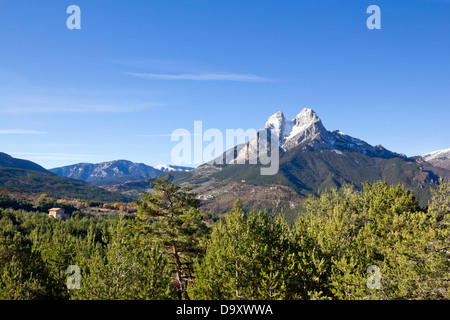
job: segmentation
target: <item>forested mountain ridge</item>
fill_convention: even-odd
[[[31,161],[15,158],[5,153],[0,152],[0,167],[4,167],[20,169],[31,170],[41,172],[48,173],[50,172],[41,166]]]
[[[136,163],[126,160],[113,160],[115,161],[104,162],[95,164],[91,163],[82,163],[61,167],[50,169],[49,171],[59,176],[64,177],[81,180],[90,184],[101,186],[108,186],[133,181],[140,180],[156,176],[164,172],[181,171],[187,171],[193,168],[167,165],[150,166],[142,163]]]
[[[4,153],[0,153],[0,193],[21,192],[26,192],[38,194],[47,194],[51,197],[65,199],[74,199],[116,202],[127,202],[132,200],[132,198],[123,194],[115,192],[111,192],[95,186],[91,186],[81,181],[57,176],[35,163],[30,161],[14,158]]]

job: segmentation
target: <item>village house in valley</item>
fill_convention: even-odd
[[[49,210],[49,217],[58,218],[64,220],[66,220],[68,217],[68,215],[66,214],[64,209],[60,208],[52,208],[50,209]]]

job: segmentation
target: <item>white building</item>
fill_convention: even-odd
[[[64,220],[65,220],[69,217],[66,214],[64,209],[60,208],[53,208],[49,209],[49,217],[58,218]]]

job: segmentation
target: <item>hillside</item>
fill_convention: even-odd
[[[98,187],[88,185],[81,181],[56,176],[39,165],[30,161],[14,158],[4,153],[0,153],[0,192],[3,193],[23,193],[47,194],[52,197],[57,198],[90,200],[110,202],[124,202],[131,201],[132,198],[120,193],[112,192],[107,191]]]
[[[359,190],[365,181],[375,181],[384,179],[391,184],[403,184],[406,188],[413,190],[421,205],[426,206],[430,196],[429,188],[438,180],[438,176],[427,167],[408,159],[397,158],[387,159],[366,156],[356,152],[344,152],[339,153],[329,150],[303,150],[299,147],[285,153],[280,161],[280,168],[278,174],[271,176],[263,176],[259,175],[260,165],[229,165],[221,167],[208,164],[195,170],[196,175],[181,175],[173,174],[174,182],[183,185],[193,185],[199,194],[206,199],[205,206],[212,209],[218,206],[224,211],[230,208],[235,199],[240,199],[251,207],[257,208],[265,206],[272,207],[282,206],[285,210],[294,209],[306,197],[310,194],[318,194],[317,190],[324,190],[341,186],[345,183],[354,184]],[[273,194],[276,189],[278,195]]]
[[[119,193],[110,192],[98,187],[88,185],[84,182],[65,178],[59,177],[50,173],[45,173],[29,170],[9,168],[0,168],[0,192],[12,191],[16,192],[21,191],[29,192],[39,194],[46,194],[54,198],[90,200],[94,201],[117,202],[124,202],[131,201],[132,198]]]
[[[33,162],[26,160],[14,158],[11,156],[5,153],[0,152],[0,167],[3,167],[21,169],[31,170],[35,171],[49,173],[46,169],[39,165]]]

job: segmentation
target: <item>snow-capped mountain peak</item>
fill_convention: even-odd
[[[304,108],[295,118],[289,121],[285,117],[282,111],[278,111],[268,119],[265,125],[265,129],[270,129],[271,131],[279,136],[280,145],[282,148],[291,147],[310,137],[314,136],[321,132],[326,131],[321,122],[321,120],[313,110],[309,108]]]
[[[289,149],[296,146],[304,141],[313,139],[321,137],[321,135],[323,139],[327,134],[327,132],[321,121],[321,120],[313,110],[309,108],[304,108],[292,121],[293,124],[290,132],[282,141],[282,147],[285,149]]]
[[[316,150],[323,150],[354,151],[365,155],[384,158],[401,157],[406,156],[389,151],[381,146],[372,146],[364,141],[346,134],[338,130],[331,132],[326,129],[317,114],[311,108],[303,108],[294,119],[289,121],[285,117],[283,112],[279,111],[269,117],[265,125],[265,130],[269,130],[279,136],[279,146],[281,150],[285,152],[299,145],[308,146]],[[242,146],[237,150],[237,154],[234,160],[237,163],[251,159],[258,158],[261,151],[256,148],[257,144],[255,142],[259,135],[256,135],[246,143],[247,148]],[[224,155],[210,162],[221,163]]]
[[[186,167],[171,165],[164,164],[160,164],[152,167],[156,169],[165,172],[186,172],[191,170],[194,168]]]
[[[422,155],[422,158],[427,161],[441,158],[450,159],[450,148],[446,149],[444,149],[435,151]]]
[[[321,121],[321,120],[313,110],[309,108],[303,108],[298,115],[294,119],[297,126],[308,126],[313,124],[313,123]]]
[[[294,120],[290,121],[287,120],[284,115],[283,112],[279,111],[278,112],[271,116],[267,121],[265,125],[265,129],[271,129],[271,131],[275,133],[279,136],[280,140],[280,141],[290,134],[292,130],[292,128],[294,124]]]

